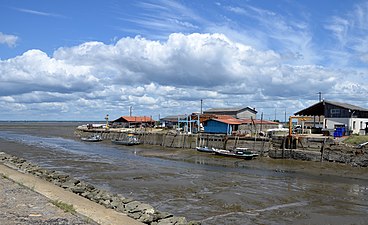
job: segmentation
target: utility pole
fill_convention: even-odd
[[[321,102],[322,98],[322,92],[318,92],[319,98],[319,102]]]
[[[201,99],[201,107],[200,114],[202,114],[203,104],[203,99]]]
[[[129,111],[129,115],[132,116],[132,106],[130,106]]]
[[[287,121],[287,117],[286,106],[285,109],[285,113],[284,117],[285,115],[284,120],[286,124]]]
[[[262,129],[263,125],[262,127],[263,123],[263,111],[261,114],[261,119],[260,132],[262,132]]]
[[[105,118],[106,122],[106,129],[109,129],[109,125],[108,121],[109,119],[109,115],[107,114]]]

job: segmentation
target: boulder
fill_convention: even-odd
[[[173,217],[173,214],[172,214],[165,212],[156,211],[154,214],[155,219],[153,220],[156,221],[161,220],[166,218]]]
[[[136,208],[141,204],[143,204],[138,201],[134,201],[130,202],[127,204],[125,206],[126,211],[131,213],[136,212]]]
[[[155,210],[154,209],[151,205],[143,203],[139,204],[134,210],[134,211],[139,212],[141,212],[147,214],[154,214]]]
[[[72,192],[80,195],[86,191],[85,188],[81,187],[71,187],[70,189]]]
[[[150,214],[142,214],[138,220],[139,221],[143,223],[150,224],[154,221],[154,215]]]
[[[136,220],[137,220],[143,215],[139,212],[131,213],[127,212],[129,213],[127,215],[132,218]]]
[[[183,217],[177,217],[173,216],[175,217],[171,217],[164,219],[160,220],[157,225],[186,225],[188,224],[185,218]]]

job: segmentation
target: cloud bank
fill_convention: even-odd
[[[132,38],[123,38],[112,44],[105,44],[101,42],[87,42],[76,46],[59,48],[50,56],[40,50],[30,50],[17,57],[0,61],[0,103],[8,113],[3,116],[20,120],[23,111],[28,111],[33,119],[102,119],[106,113],[117,117],[128,113],[129,107],[133,106],[133,112],[138,115],[150,115],[155,117],[175,114],[196,112],[200,111],[200,99],[204,99],[204,107],[252,106],[264,111],[271,107],[285,108],[292,113],[309,103],[313,103],[318,99],[317,92],[356,94],[367,92],[367,81],[362,81],[365,71],[351,71],[314,65],[286,65],[281,55],[274,51],[258,50],[250,46],[232,40],[223,34],[215,33],[196,33],[190,34],[172,33],[165,42],[150,40],[139,36]]]

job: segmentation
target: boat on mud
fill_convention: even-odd
[[[258,154],[253,152],[246,148],[237,148],[233,150],[215,149],[213,150],[216,155],[220,155],[223,156],[239,158],[243,159],[250,160],[258,156]]]
[[[111,142],[115,144],[121,145],[125,145],[129,146],[141,144],[141,143],[138,138],[134,135],[130,134],[128,135],[124,138],[120,140],[118,139],[112,140]]]
[[[214,148],[210,148],[206,146],[202,147],[196,147],[196,150],[200,152],[213,153],[214,152]]]
[[[94,134],[88,137],[82,137],[81,139],[82,141],[91,142],[97,142],[102,141],[102,137],[101,136],[97,134]]]

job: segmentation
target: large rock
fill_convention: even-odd
[[[151,205],[143,203],[139,204],[134,210],[135,211],[139,212],[137,211],[147,214],[154,214],[155,210],[154,209]]]
[[[82,187],[71,187],[70,189],[72,192],[80,195],[86,191],[86,189]]]
[[[150,224],[154,221],[155,218],[154,215],[150,214],[142,214],[138,220],[139,221],[143,223]]]
[[[138,201],[134,201],[130,202],[127,204],[125,206],[126,211],[131,213],[136,212],[136,208],[141,204],[143,204]]]
[[[157,225],[187,225],[188,223],[184,217],[177,217],[173,216],[175,217],[171,217],[164,219],[160,220]]]

